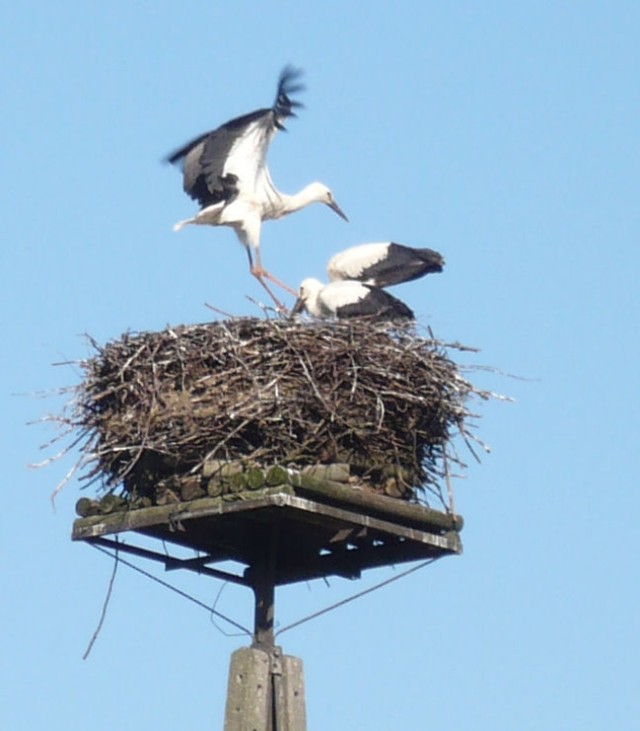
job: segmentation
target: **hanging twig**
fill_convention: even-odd
[[[114,556],[114,562],[112,574],[110,579],[106,596],[104,601],[100,618],[97,626],[82,658],[83,660],[87,659],[98,636],[102,628],[105,619],[108,606],[112,592],[119,562],[118,548],[117,547]],[[115,541],[118,542],[117,536]]]

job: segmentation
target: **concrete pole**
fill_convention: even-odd
[[[261,648],[251,647],[237,649],[231,656],[224,727],[224,731],[306,731],[306,717],[302,661],[298,657],[282,656],[280,648],[274,647],[271,653]]]
[[[271,526],[264,538],[265,551],[255,559],[244,575],[253,590],[255,602],[253,645],[249,648],[240,648],[232,654],[230,665],[224,727],[224,731],[306,731],[306,718],[302,661],[292,656],[283,656],[281,649],[274,644],[275,591],[276,579],[276,559],[278,547],[278,534],[276,526]]]

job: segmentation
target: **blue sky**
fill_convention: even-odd
[[[475,361],[521,377],[477,373],[477,384],[514,396],[515,404],[483,404],[480,434],[493,451],[456,486],[457,506],[465,518],[463,557],[446,559],[281,637],[283,649],[304,659],[309,729],[469,728],[500,730],[637,728],[639,630],[637,449],[640,407],[637,384],[639,299],[637,286],[639,223],[640,6],[631,2],[338,3],[186,2],[45,3],[26,0],[0,9],[0,75],[3,101],[2,296],[5,500],[0,533],[3,577],[0,722],[3,728],[25,729],[126,728],[221,727],[229,654],[246,639],[221,635],[206,612],[121,567],[106,622],[88,661],[81,658],[98,619],[112,566],[106,556],[68,540],[80,484],[72,480],[52,511],[48,496],[74,459],[34,471],[26,466],[52,453],[37,448],[54,434],[48,425],[26,426],[65,401],[52,391],[79,382],[77,368],[51,365],[89,355],[83,332],[103,342],[129,331],[210,320],[205,302],[242,316],[258,314],[247,296],[263,299],[232,231],[203,228],[172,232],[173,223],[195,212],[176,172],[159,161],[176,146],[232,117],[271,104],[278,72],[287,61],[305,69],[305,108],[271,147],[270,170],[278,187],[291,193],[312,180],[327,182],[350,219],[348,225],[319,205],[262,228],[264,265],[290,284],[322,274],[330,254],[355,243],[390,239],[443,252],[446,272],[395,290],[439,336],[482,348]],[[278,594],[279,620],[283,625],[395,573],[385,568],[353,583],[337,579],[289,588]],[[226,587],[216,606],[243,623],[250,622],[250,597],[242,589]],[[209,579],[171,574],[165,577],[206,602],[214,602],[220,584]]]

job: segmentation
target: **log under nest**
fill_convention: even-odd
[[[97,353],[81,363],[85,374],[65,423],[81,433],[84,470],[81,479],[90,484],[99,483],[99,491],[118,495],[132,505],[162,504],[167,498],[190,499],[206,494],[216,473],[237,482],[234,474],[278,467],[291,473],[319,465],[345,465],[347,479],[372,490],[411,500],[434,494],[447,506],[442,484],[452,459],[460,465],[451,442],[460,433],[468,442],[475,415],[469,411],[469,397],[487,398],[490,394],[474,388],[447,354],[453,349],[468,349],[419,336],[413,327],[396,327],[370,321],[295,322],[287,320],[235,319],[207,324],[176,327],[157,332],[127,334],[103,346],[93,343]]]

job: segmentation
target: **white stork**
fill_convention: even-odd
[[[309,278],[301,283],[298,297],[291,314],[297,314],[306,309],[313,316],[322,318],[335,317],[339,319],[361,317],[369,317],[381,320],[414,320],[415,316],[412,310],[404,303],[381,288],[350,280],[335,281],[325,285],[317,279]]]
[[[445,262],[441,254],[429,248],[414,248],[392,242],[368,243],[349,248],[333,256],[328,263],[327,272],[331,281],[346,280],[355,280],[378,287],[386,287],[414,280],[431,273],[441,272]]]
[[[323,202],[345,220],[348,220],[334,199],[329,187],[319,182],[313,182],[295,194],[289,195],[278,191],[271,180],[266,161],[269,145],[277,130],[283,129],[286,118],[295,116],[294,109],[302,105],[289,97],[304,88],[296,81],[301,73],[288,65],[280,74],[275,102],[272,107],[258,110],[234,119],[212,131],[201,135],[169,155],[167,161],[181,166],[183,171],[183,186],[186,193],[200,204],[201,210],[192,218],[180,222],[174,227],[176,231],[188,224],[226,225],[233,228],[247,252],[251,271],[280,308],[280,304],[263,279],[267,279],[295,295],[293,291],[266,271],[262,265],[259,248],[261,224],[263,220],[280,218],[315,202]]]
[[[350,317],[373,316],[379,319],[415,319],[413,311],[400,300],[386,292],[383,287],[414,280],[427,274],[442,271],[445,259],[436,251],[426,248],[414,248],[393,242],[358,244],[331,257],[327,267],[330,283],[324,286],[318,279],[307,279],[302,282],[296,303],[293,309],[294,314],[306,309],[312,316],[345,318]]]

